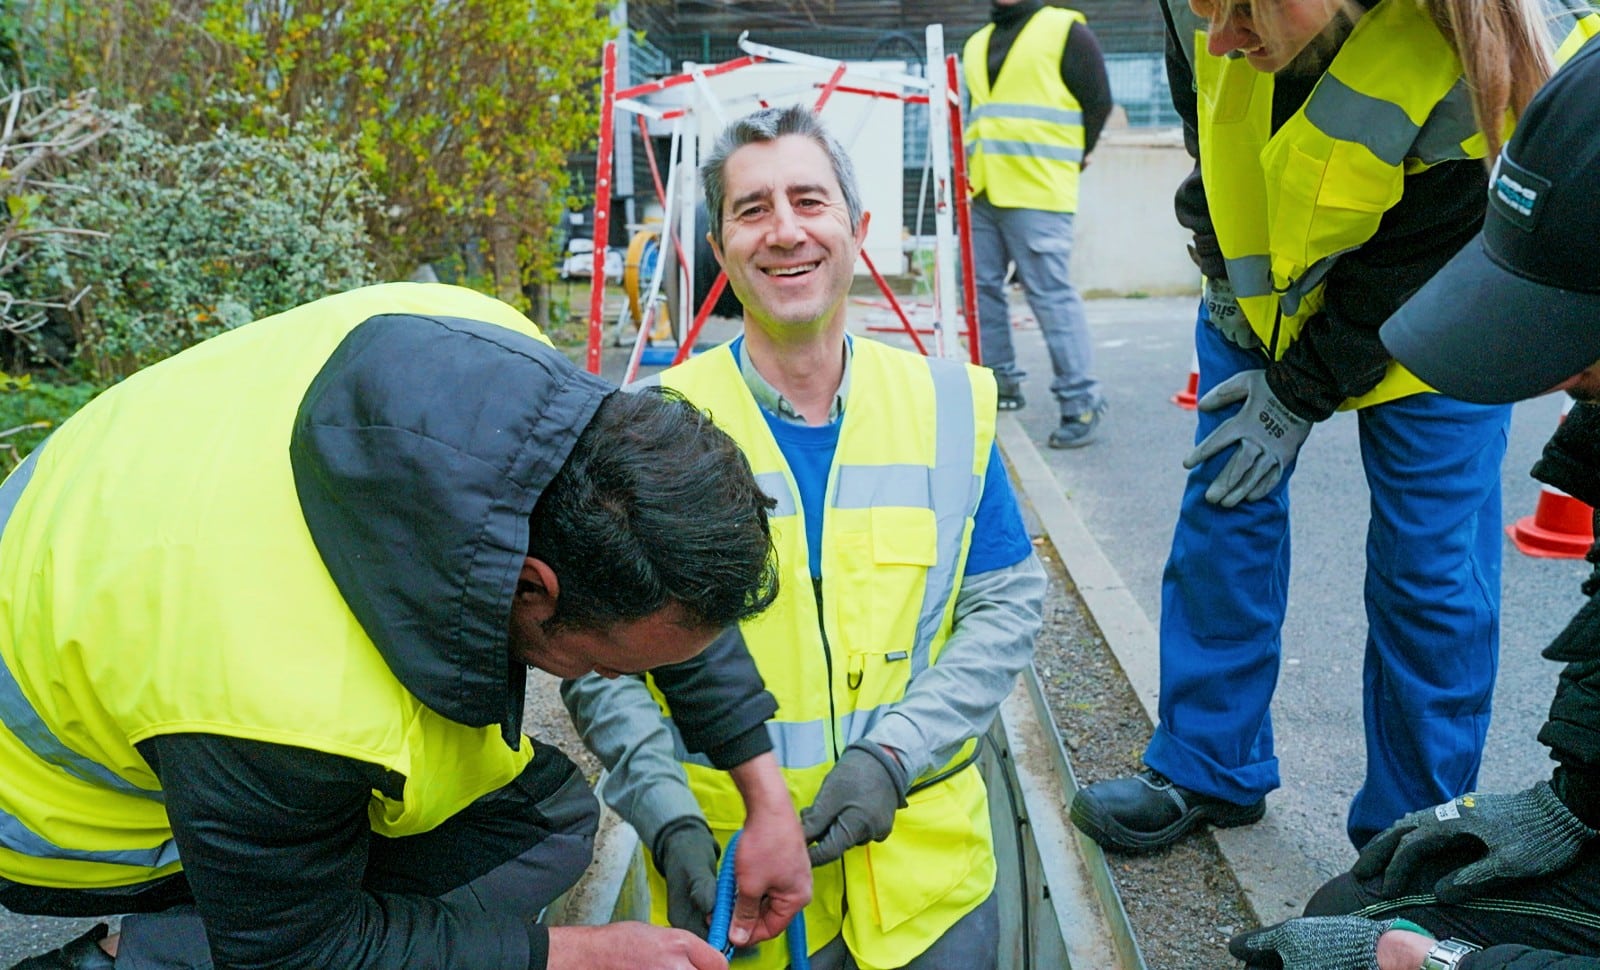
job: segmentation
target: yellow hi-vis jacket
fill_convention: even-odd
[[[1406,177],[1445,161],[1484,158],[1487,143],[1477,128],[1458,55],[1420,6],[1403,0],[1389,0],[1364,13],[1302,108],[1275,133],[1271,129],[1274,76],[1252,68],[1247,60],[1209,55],[1203,31],[1197,33],[1194,62],[1199,115],[1200,164],[1212,223],[1238,302],[1264,345],[1280,358],[1304,325],[1324,304],[1323,279],[1339,255],[1361,246],[1375,234],[1384,214],[1400,200]],[[1371,392],[1345,402],[1344,409],[1369,406],[1431,389],[1392,360],[1384,377]],[[1559,29],[1565,36],[1560,53],[1566,57],[1600,26],[1600,16],[1571,11]]]
[[[861,739],[903,697],[912,679],[937,662],[950,631],[994,434],[996,387],[988,371],[950,361],[927,358],[854,337],[849,397],[825,494],[819,591],[811,581],[804,515],[793,475],[726,345],[662,374],[662,384],[685,393],[740,444],[763,490],[778,501],[770,519],[781,577],[778,601],[742,628],[743,637],[779,708],[767,728],[796,806],[810,805],[827,773],[847,746]],[[814,951],[841,933],[863,969],[900,967],[918,955],[993,892],[996,870],[985,787],[970,757],[976,742],[970,742],[930,779],[956,768],[948,777],[911,792],[887,839],[848,850],[840,861],[815,869],[813,902],[806,910],[808,949]],[[720,844],[744,823],[744,804],[726,773],[686,762],[689,784]],[[772,941],[741,967],[782,967],[787,961],[783,941]],[[652,876],[657,903],[666,895],[658,876]],[[658,904],[657,922],[666,923],[664,904]]]
[[[1079,179],[1085,142],[1081,105],[1061,79],[1061,63],[1071,27],[1086,20],[1078,11],[1046,6],[1031,17],[1015,39],[991,90],[988,71],[988,45],[995,25],[988,24],[967,40],[963,54],[964,73],[971,104],[964,135],[972,194],[983,194],[994,206],[1071,213],[1077,210]]]
[[[159,734],[199,732],[301,747],[373,763],[388,769],[397,791],[373,794],[368,811],[373,831],[392,837],[425,832],[523,772],[534,752],[526,737],[510,748],[495,718],[506,692],[505,630],[515,573],[484,596],[483,627],[501,635],[454,644],[425,627],[420,637],[449,655],[425,658],[462,681],[465,651],[480,649],[497,692],[475,727],[443,715],[397,678],[394,657],[374,644],[323,564],[324,536],[309,529],[289,457],[299,407],[337,349],[377,313],[455,318],[540,348],[544,339],[522,315],[496,300],[454,287],[393,283],[334,296],[229,332],[132,376],[69,419],[0,489],[0,878],[33,885],[75,888],[123,886],[158,878],[181,868],[158,780],[134,745]],[[396,571],[425,572],[414,546],[371,558],[376,581],[403,584]],[[502,573],[522,564],[531,496],[501,497],[530,503],[506,523],[515,543],[493,567]],[[462,596],[452,604],[424,604],[447,626],[464,627],[473,604]],[[438,481],[458,481],[463,472],[440,470]],[[418,384],[418,396],[441,390]]]

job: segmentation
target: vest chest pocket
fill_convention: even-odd
[[[931,508],[888,506],[860,510],[852,516],[854,528],[840,531],[835,538],[840,556],[831,558],[843,567],[843,589],[832,576],[826,581],[839,595],[839,612],[846,651],[855,654],[882,655],[911,651],[928,571],[937,561],[937,524]]]

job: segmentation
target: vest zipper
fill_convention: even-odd
[[[813,580],[818,626],[828,677],[829,733],[829,745],[836,763],[841,755],[837,745],[838,735],[836,728],[837,721],[835,701],[832,689],[832,668],[831,649],[825,626],[823,607],[823,592],[822,579],[818,577]]]

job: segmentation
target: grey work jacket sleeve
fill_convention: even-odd
[[[1034,639],[1040,627],[1047,578],[1035,553],[1017,564],[965,577],[957,594],[953,630],[937,661],[913,679],[904,697],[868,732],[866,739],[897,750],[910,777],[914,779],[948,762],[964,742],[987,731],[1016,676],[1032,660]]]
[[[608,770],[598,789],[605,803],[636,829],[644,846],[653,847],[658,833],[667,822],[686,815],[701,817],[701,811],[688,783],[662,712],[641,677],[630,676],[609,680],[593,674],[562,682],[561,695],[585,744]]]

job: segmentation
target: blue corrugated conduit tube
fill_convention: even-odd
[[[742,830],[733,834],[724,851],[719,871],[716,900],[711,919],[708,942],[731,960],[735,948],[727,942],[737,890],[734,862]],[[791,970],[810,970],[810,966],[803,910],[795,915],[786,932]]]

